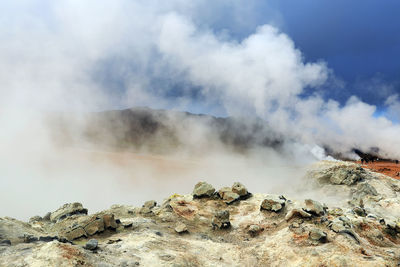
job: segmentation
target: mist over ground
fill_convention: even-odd
[[[345,104],[323,97],[323,88],[340,88],[340,80],[325,61],[307,62],[290,37],[279,29],[279,19],[271,15],[271,23],[254,28],[252,33],[243,38],[235,39],[227,31],[213,29],[209,23],[217,19],[221,11],[231,14],[230,19],[237,27],[246,27],[243,17],[251,17],[254,1],[170,1],[166,3],[162,1],[20,1],[0,4],[0,109],[0,156],[1,202],[0,214],[24,219],[37,214],[43,215],[66,202],[81,201],[92,212],[117,203],[138,205],[148,199],[160,200],[172,193],[189,193],[197,181],[204,180],[218,187],[240,181],[252,191],[286,193],[295,189],[294,185],[301,183],[305,165],[324,157],[319,148],[325,146],[352,158],[353,147],[366,151],[376,146],[383,157],[400,158],[400,126],[397,121],[400,103],[398,94],[390,95],[383,104],[386,108],[386,113],[378,113],[376,106],[364,102],[355,94]],[[195,120],[182,115],[176,117],[166,116],[176,135],[167,145],[164,137],[171,137],[168,131],[159,136],[155,133],[151,148],[147,144],[135,149],[126,149],[130,144],[109,147],[90,144],[83,137],[89,122],[93,123],[94,112],[125,109],[138,106],[201,113],[225,117],[256,118],[263,121],[270,131],[261,132],[260,138],[280,139],[279,149],[256,142],[245,151],[237,151],[215,136],[215,127],[206,120]],[[61,125],[53,116],[61,113],[66,114],[74,123]],[[60,137],[68,131],[67,141],[54,136],[56,126]],[[312,94],[305,94],[307,88],[315,88]],[[110,141],[108,133],[99,140]],[[101,132],[102,122],[94,127]],[[115,133],[121,132],[120,127],[114,127]]]

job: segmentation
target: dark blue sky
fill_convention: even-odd
[[[239,27],[237,23],[222,19],[213,21],[210,26],[215,29],[228,29],[233,38],[243,38],[250,34],[259,25],[267,23],[273,23],[294,40],[296,47],[302,51],[306,61],[324,60],[334,72],[336,77],[344,83],[344,87],[340,88],[335,86],[327,88],[323,93],[326,98],[332,98],[344,103],[351,95],[356,95],[366,102],[380,106],[388,96],[396,93],[400,94],[400,1],[396,0],[377,1],[365,0],[350,1],[346,0],[303,0],[299,1],[285,0],[257,1],[250,19],[246,13],[247,25]]]

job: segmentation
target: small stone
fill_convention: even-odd
[[[325,211],[322,205],[322,204],[317,201],[312,200],[310,199],[306,199],[305,202],[306,207],[305,210],[306,211],[309,213],[319,216],[324,215],[325,213]]]
[[[309,239],[313,241],[317,241],[323,243],[325,243],[327,240],[327,234],[321,230],[317,228],[312,228],[309,233]]]
[[[183,223],[179,222],[174,229],[177,233],[183,233],[188,231],[187,226]]]
[[[86,243],[84,248],[88,250],[92,250],[92,251],[96,249],[97,249],[98,245],[98,241],[95,239],[91,239]]]
[[[248,192],[245,186],[242,184],[238,182],[235,182],[232,187],[232,192],[236,193],[237,194],[241,197],[246,197],[244,196],[248,195]]]
[[[223,210],[225,211],[220,211],[216,212],[212,221],[212,225],[214,229],[216,227],[220,229],[225,229],[230,227],[230,222],[229,220],[230,214],[228,210]]]
[[[285,220],[288,221],[293,218],[295,217],[299,217],[306,218],[312,217],[313,216],[302,209],[298,209],[296,208],[291,210],[290,210],[285,217]]]
[[[143,206],[143,207],[151,209],[155,207],[157,204],[157,202],[153,200],[149,200],[151,201],[146,201]]]
[[[248,231],[250,235],[254,237],[255,236],[259,234],[263,229],[258,225],[250,225]]]
[[[240,199],[240,195],[232,191],[232,189],[228,187],[224,187],[218,191],[218,194],[225,203],[230,204]]]
[[[214,194],[215,190],[215,188],[211,185],[205,182],[200,182],[196,184],[194,189],[193,191],[193,195],[195,198],[210,197]]]
[[[265,199],[263,201],[260,209],[263,210],[278,212],[283,209],[283,208],[285,205],[286,199],[284,196],[272,195],[267,195]]]

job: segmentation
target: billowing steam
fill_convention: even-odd
[[[223,31],[214,32],[207,23],[216,19],[219,11],[229,12],[235,15],[229,18],[236,27],[243,27],[243,20],[237,14],[246,5],[245,14],[251,15],[251,1],[155,1],[127,0],[105,1],[32,1],[18,0],[0,3],[0,157],[1,201],[20,203],[1,207],[0,214],[23,217],[45,212],[69,201],[83,201],[89,208],[100,209],[115,202],[136,204],[149,198],[160,198],[174,192],[188,192],[197,180],[209,180],[217,186],[240,180],[256,191],[262,186],[269,192],[281,190],[287,182],[301,176],[296,164],[326,157],[320,147],[325,146],[335,151],[350,155],[353,147],[367,151],[372,147],[379,147],[383,156],[400,158],[400,125],[397,124],[400,104],[395,94],[386,100],[388,118],[376,115],[376,107],[362,102],[354,95],[344,106],[333,100],[325,100],[318,93],[319,87],[334,80],[334,74],[324,62],[305,62],[301,53],[290,38],[273,25],[261,25],[243,40],[235,40]],[[157,146],[164,147],[168,158],[148,155],[116,152],[109,148],[88,146],[82,139],[92,111],[129,108],[134,106],[186,110],[222,115],[261,118],[270,129],[268,133],[283,140],[279,150],[254,145],[244,154],[234,153],[216,137],[212,123],[182,118],[169,120],[170,125],[175,125],[177,138],[184,145],[167,153],[173,143],[166,145],[161,137],[168,136],[168,131],[159,136]],[[53,117],[61,112],[74,120],[73,126],[58,125]],[[65,140],[54,141],[54,128],[69,141],[74,146],[65,146]],[[316,88],[315,93],[305,97],[305,88]],[[125,125],[113,128],[114,132],[122,131]],[[152,150],[142,147],[139,151],[143,153]],[[120,149],[125,143],[118,143]]]

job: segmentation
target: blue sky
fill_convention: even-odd
[[[325,0],[314,1],[310,0],[295,1],[283,0],[273,0],[271,1],[258,1],[251,20],[247,28],[236,28],[235,25],[230,29],[232,34],[239,38],[245,36],[258,25],[266,23],[273,23],[294,40],[296,47],[300,49],[307,61],[325,60],[334,72],[336,77],[344,82],[344,88],[330,88],[324,92],[325,98],[332,98],[344,103],[352,95],[356,95],[368,103],[380,106],[388,96],[400,92],[400,1],[393,0],[383,1],[365,0],[367,1]],[[230,27],[225,23],[221,23],[222,27]]]

